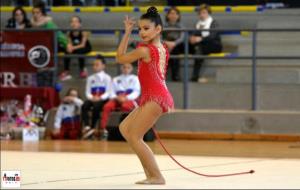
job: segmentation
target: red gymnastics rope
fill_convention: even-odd
[[[158,141],[164,150],[169,156],[172,160],[182,168],[190,172],[201,176],[208,177],[223,177],[239,175],[250,174],[252,174],[256,171],[252,170],[245,172],[234,173],[226,174],[215,175],[207,174],[200,173],[190,169],[186,167],[177,161],[166,148],[162,142],[156,130],[153,127],[153,131]]]

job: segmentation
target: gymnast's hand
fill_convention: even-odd
[[[135,22],[133,18],[129,18],[127,14],[125,17],[124,23],[125,27],[125,32],[127,33],[131,33],[136,22]]]

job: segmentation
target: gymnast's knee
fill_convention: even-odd
[[[135,142],[141,140],[143,140],[143,136],[138,135],[138,134],[131,130],[129,130],[127,125],[126,124],[122,124],[122,122],[119,127],[119,130],[122,135],[126,140],[127,141],[130,143],[131,142]]]

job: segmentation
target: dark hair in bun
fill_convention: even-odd
[[[152,6],[153,7],[148,8],[147,11],[148,14],[152,14],[154,16],[158,14],[158,12],[157,8]]]
[[[148,8],[146,13],[141,16],[140,19],[147,19],[156,24],[155,25],[155,26],[159,26],[157,25],[163,26],[161,18],[158,12],[157,8],[152,6],[153,7]]]

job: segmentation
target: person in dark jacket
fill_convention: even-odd
[[[166,44],[171,55],[176,55],[183,54],[184,52],[184,32],[178,31],[163,31],[162,36],[165,44]],[[165,29],[182,29],[183,27],[180,22],[180,19],[181,15],[179,10],[175,7],[171,7],[168,11],[166,15],[166,22],[164,26]],[[180,69],[180,60],[178,59],[170,59],[169,62],[170,67],[172,72],[171,71],[172,80],[175,81],[179,81],[180,79],[180,73],[179,75]]]
[[[12,14],[12,18],[9,19],[6,25],[6,28],[12,28],[19,29],[30,28],[31,26],[30,20],[27,18],[27,14],[26,13],[22,7],[17,7],[13,10]]]
[[[207,55],[211,53],[218,53],[222,51],[222,45],[220,36],[218,31],[204,31],[201,29],[213,29],[218,28],[218,24],[216,20],[212,18],[211,14],[211,10],[210,6],[206,4],[202,4],[199,8],[198,15],[200,20],[196,23],[195,28],[198,30],[190,36],[191,53],[195,54],[196,55]],[[202,78],[199,79],[200,72],[200,68],[201,70],[204,60],[202,59],[195,59],[195,61],[193,73],[191,80],[192,81],[196,82],[197,81],[206,83],[208,79]]]

